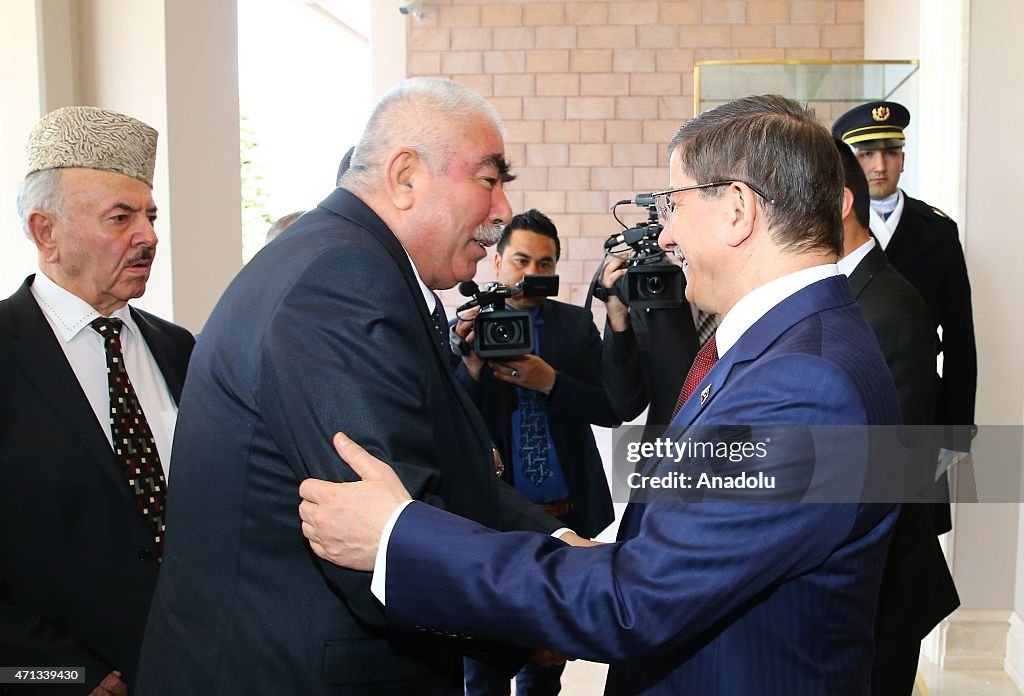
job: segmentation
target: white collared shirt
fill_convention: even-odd
[[[896,204],[888,218],[884,218],[880,204],[884,204],[884,201],[871,201],[870,216],[870,229],[880,244],[882,249],[886,249],[891,240],[893,234],[900,221],[905,205],[905,196],[901,189],[897,189],[897,193],[893,194],[896,198]]]
[[[869,238],[868,240],[845,256],[837,262],[838,271],[849,277],[850,277],[856,268],[871,250],[875,247],[876,243],[875,239]]]
[[[817,281],[839,275],[839,271],[836,264],[825,264],[807,268],[775,279],[751,291],[739,300],[723,318],[716,333],[716,341],[719,357],[723,356],[751,326],[777,305],[793,294]]]
[[[41,271],[36,274],[30,289],[60,345],[90,404],[101,427],[112,447],[113,442],[110,424],[110,402],[104,339],[90,327],[90,322],[102,315],[85,301],[55,283]],[[178,409],[168,389],[166,382],[127,305],[109,315],[121,320],[124,326],[120,334],[126,369],[153,435],[165,475],[168,479],[171,446]]]

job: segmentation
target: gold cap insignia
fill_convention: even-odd
[[[874,108],[871,113],[873,119],[877,122],[882,122],[887,120],[890,116],[890,111],[889,107],[884,106],[880,106]]]

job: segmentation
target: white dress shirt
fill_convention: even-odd
[[[778,304],[793,294],[819,280],[839,275],[839,271],[836,264],[826,264],[808,268],[777,278],[751,291],[737,302],[723,318],[716,333],[716,340],[719,356],[723,356],[751,326]]]
[[[837,263],[838,270],[849,278],[859,264],[876,245],[875,239],[869,238],[866,242],[840,259]]]
[[[102,315],[82,299],[56,284],[40,271],[35,277],[30,289],[51,328],[83,390],[106,437],[113,448],[106,355],[103,337],[90,327],[90,322]],[[110,315],[121,320],[124,326],[120,334],[125,367],[152,432],[164,473],[168,479],[172,439],[178,409],[169,391],[165,379],[126,305]]]

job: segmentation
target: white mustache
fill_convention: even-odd
[[[474,235],[474,239],[485,246],[491,246],[497,243],[501,239],[502,226],[494,224],[486,224],[480,226]]]

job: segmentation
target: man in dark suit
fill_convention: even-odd
[[[303,530],[315,552],[347,566],[374,570],[374,582],[391,623],[502,637],[609,663],[608,694],[865,694],[869,687],[873,622],[882,567],[897,507],[859,501],[869,462],[879,456],[870,426],[899,422],[898,396],[875,339],[834,263],[842,247],[842,169],[833,141],[811,112],[781,96],[748,97],[703,113],[682,127],[669,145],[670,189],[654,194],[665,226],[659,243],[685,261],[688,300],[724,318],[715,336],[699,353],[684,388],[692,393],[666,432],[666,448],[628,478],[639,497],[626,508],[618,543],[579,550],[534,534],[495,534],[473,523],[409,500],[392,471],[342,434],[335,436],[338,450],[364,480],[342,484],[309,480],[301,485]],[[429,601],[439,588],[454,588],[458,602]],[[371,515],[359,501],[374,500]]]
[[[27,175],[19,189],[18,208],[26,234],[37,247],[39,271],[0,305],[0,382],[5,390],[0,410],[0,665],[30,668],[76,668],[85,672],[76,686],[38,686],[43,693],[125,694],[133,685],[142,635],[159,567],[165,478],[178,399],[194,340],[186,330],[127,304],[145,291],[157,244],[152,184],[158,133],[144,123],[115,112],[90,107],[67,107],[46,115],[29,135]],[[142,439],[126,438],[116,400],[132,400],[134,429]],[[0,686],[0,693],[34,693],[29,687]],[[122,392],[112,394],[113,374],[123,377]],[[133,457],[136,447],[146,449],[148,462]],[[117,365],[110,363],[115,342]]]
[[[851,149],[839,140],[835,140],[843,163],[846,183],[844,206],[844,257],[839,261],[838,268],[848,276],[853,293],[878,341],[899,393],[905,431],[904,438],[919,469],[907,469],[910,497],[903,505],[895,526],[883,575],[875,626],[875,658],[872,671],[872,693],[876,696],[909,696],[913,690],[922,638],[959,605],[959,598],[939,543],[928,505],[919,503],[931,497],[913,490],[921,486],[926,492],[934,486],[932,465],[936,456],[928,432],[933,419],[936,378],[931,362],[935,352],[935,339],[928,311],[918,292],[893,268],[869,231],[869,200],[867,179]]]
[[[945,213],[922,201],[909,197],[898,186],[904,163],[905,128],[910,122],[909,110],[896,102],[871,102],[852,109],[835,121],[831,132],[853,148],[868,180],[872,212],[871,229],[890,262],[920,293],[928,309],[936,331],[941,330],[940,352],[942,356],[942,368],[936,396],[934,424],[942,426],[940,441],[940,468],[965,457],[975,431],[974,414],[977,380],[977,356],[974,332],[969,278],[956,224]],[[932,507],[938,531],[943,534],[951,528],[948,502]],[[940,481],[944,499],[948,501],[948,483],[944,474]]]
[[[614,520],[612,501],[591,424],[615,428],[619,423],[601,386],[601,341],[589,312],[578,307],[542,297],[516,296],[507,299],[508,309],[528,312],[534,327],[534,350],[528,355],[484,360],[474,353],[464,357],[457,374],[481,412],[494,442],[508,441],[506,477],[527,498],[583,536],[594,537]],[[511,287],[528,275],[555,275],[561,247],[554,222],[536,209],[515,215],[503,230],[494,257],[494,274],[499,282]],[[517,695],[549,696],[558,693],[564,664],[543,666],[530,660],[517,676]],[[478,696],[509,694],[510,687],[507,677],[471,659],[466,664],[467,695]],[[460,322],[455,329],[470,339],[471,322]]]
[[[470,279],[511,213],[503,187],[509,179],[497,114],[480,96],[451,80],[415,79],[400,83],[381,99],[371,116],[340,187],[259,253],[231,283],[206,324],[185,385],[173,456],[175,479],[170,505],[170,535],[140,661],[140,691],[147,694],[445,694],[462,692],[462,643],[447,638],[391,631],[369,589],[369,576],[317,561],[296,526],[297,483],[309,475],[341,481],[355,478],[330,447],[329,434],[342,427],[358,432],[372,450],[396,463],[405,485],[418,497],[498,529],[528,529],[551,533],[561,526],[497,478],[486,428],[472,403],[446,367],[441,310],[433,291]]]

